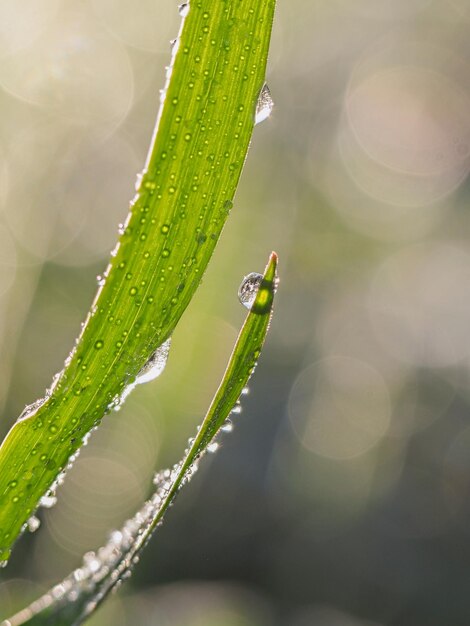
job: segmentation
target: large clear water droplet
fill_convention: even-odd
[[[122,392],[114,397],[112,401],[108,406],[109,410],[119,411],[127,398],[137,385],[149,382],[160,376],[165,368],[168,358],[171,342],[171,337],[156,349],[147,362],[142,368],[132,383],[128,384]]]
[[[171,338],[170,338],[162,344],[152,355],[136,377],[135,383],[140,384],[148,382],[158,377],[163,371],[166,365],[168,358],[171,342]]]
[[[239,288],[238,293],[238,297],[241,304],[246,308],[250,310],[254,302],[261,283],[263,279],[263,275],[258,273],[253,272],[245,276]]]
[[[256,109],[255,118],[255,125],[260,123],[269,117],[273,109],[274,105],[268,85],[265,83],[262,88],[258,98]]]

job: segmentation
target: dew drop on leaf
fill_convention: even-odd
[[[20,415],[17,421],[23,421],[33,416],[38,410],[45,402],[47,398],[43,398],[36,400],[33,404],[27,405]]]
[[[263,275],[258,273],[253,272],[245,276],[239,288],[238,293],[238,297],[241,304],[246,308],[250,310],[256,298],[256,296],[263,278]]]
[[[152,355],[136,377],[135,383],[140,384],[148,382],[158,377],[163,371],[166,365],[168,358],[171,342],[171,338],[170,338],[162,344]]]
[[[36,531],[40,526],[40,520],[34,515],[29,518],[27,522],[27,526],[28,530],[32,533]]]
[[[269,117],[273,109],[274,105],[268,85],[265,83],[262,88],[257,101],[255,116],[255,125],[260,123]]]
[[[56,496],[52,495],[46,494],[40,500],[39,504],[44,508],[51,508],[56,504],[57,500]]]
[[[189,11],[189,2],[185,3],[180,4],[178,8],[178,12],[181,17],[185,17],[188,15]]]

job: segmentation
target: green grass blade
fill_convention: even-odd
[[[83,565],[28,608],[6,621],[2,626],[69,626],[81,623],[98,607],[112,589],[127,577],[140,554],[181,488],[195,472],[200,458],[215,445],[214,440],[236,404],[255,367],[268,330],[276,284],[277,256],[272,254],[254,302],[241,330],[222,381],[195,438],[182,461],[171,469],[157,475],[157,489],[153,496],[135,516],[124,525],[123,529],[113,532],[108,544],[96,552],[85,554]]]
[[[264,79],[275,0],[193,0],[173,52],[172,67],[146,165],[121,236],[76,346],[45,399],[35,403],[11,429],[0,448],[0,562],[7,562],[14,542],[41,499],[67,465],[93,427],[97,425],[159,346],[168,339],[196,290],[230,210],[253,130],[256,104]]]

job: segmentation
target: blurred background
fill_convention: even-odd
[[[244,274],[262,270],[272,248],[279,252],[281,281],[271,333],[233,433],[223,437],[221,452],[206,459],[154,538],[130,582],[89,622],[94,626],[467,626],[470,620],[470,236],[468,171],[470,167],[470,0],[279,0],[267,78],[276,106],[270,119],[257,127],[233,211],[200,290],[175,333],[167,369],[157,382],[136,388],[121,412],[108,416],[74,466],[53,510],[41,513],[41,531],[20,540],[8,569],[0,574],[0,619],[20,608],[78,565],[84,552],[99,546],[140,504],[150,492],[153,471],[178,461],[214,393],[245,312],[235,295]],[[179,16],[173,0],[61,0],[0,0],[0,425],[2,437],[25,406],[41,396],[68,353],[96,290],[96,275],[103,271],[146,155]]]

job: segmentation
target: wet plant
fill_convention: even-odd
[[[179,35],[172,43],[172,56],[147,162],[136,183],[136,193],[107,268],[99,279],[99,288],[76,343],[44,397],[26,407],[0,446],[0,562],[6,566],[14,543],[25,529],[36,530],[39,524],[34,514],[39,506],[50,507],[57,501],[56,489],[93,430],[107,413],[118,408],[135,386],[155,379],[164,369],[174,329],[198,287],[230,210],[255,124],[269,116],[273,103],[264,79],[275,1],[239,0],[194,0],[180,7],[182,23]],[[85,555],[83,565],[33,605],[3,624],[79,624],[125,579],[179,490],[194,472],[202,455],[216,450],[218,431],[230,431],[229,413],[238,411],[238,401],[256,364],[268,328],[276,282],[277,257],[273,254],[263,275],[249,274],[240,287],[239,298],[249,312],[220,386],[196,436],[189,445],[180,464],[155,476],[156,490],[140,511],[99,550]]]

